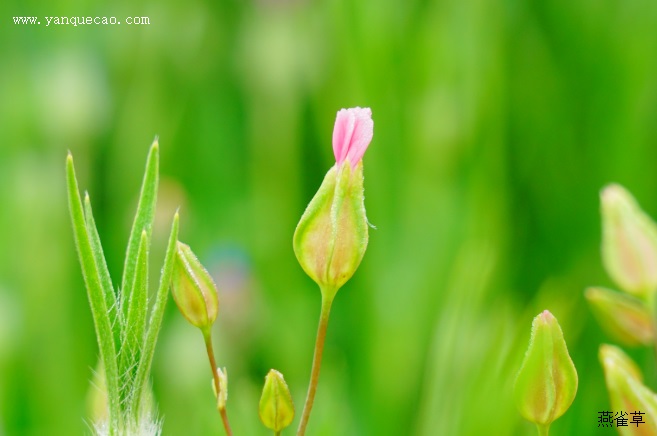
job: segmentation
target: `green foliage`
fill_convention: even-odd
[[[531,318],[545,306],[558,316],[581,377],[578,395],[568,412],[551,426],[553,435],[598,436],[596,412],[610,406],[596,349],[605,338],[580,291],[592,284],[616,289],[602,267],[598,193],[607,182],[621,183],[639,199],[644,211],[657,218],[656,32],[657,4],[654,0],[625,2],[427,1],[388,2],[379,0],[313,2],[99,1],[88,14],[151,15],[151,26],[0,26],[3,67],[0,76],[0,430],[7,435],[50,436],[85,434],[86,397],[98,350],[68,216],[61,158],[71,149],[81,187],[90,191],[107,264],[118,289],[146,157],[144,146],[158,133],[162,139],[159,189],[149,268],[151,289],[157,285],[172,213],[179,204],[186,215],[181,239],[190,244],[209,271],[230,279],[218,281],[224,307],[214,332],[221,366],[229,366],[231,381],[230,417],[236,435],[266,435],[255,410],[264,376],[272,365],[283,372],[298,407],[306,391],[320,294],[297,263],[289,242],[297,222],[334,160],[330,147],[335,110],[356,105],[370,105],[376,114],[376,136],[364,160],[368,219],[377,226],[359,271],[336,296],[318,394],[308,435],[526,435],[535,429],[518,415],[511,398],[513,379],[528,343]],[[167,435],[208,434],[217,428],[216,406],[212,405],[207,362],[199,360],[199,335],[168,304],[153,363],[152,380]],[[51,13],[67,16],[84,15],[79,2],[1,0],[3,16]],[[628,350],[642,369],[654,366],[651,349]],[[646,386],[657,390],[655,372],[646,370]]]
[[[151,389],[148,380],[153,354],[161,324],[171,274],[174,249],[178,231],[178,214],[174,217],[159,288],[147,328],[146,323],[148,311],[148,252],[154,214],[158,179],[158,145],[156,140],[151,148],[148,159],[137,212],[129,240],[123,277],[124,291],[118,299],[112,284],[93,217],[89,195],[85,195],[84,212],[81,201],[72,156],[68,155],[66,168],[69,204],[75,239],[94,321],[101,358],[109,412],[108,423],[96,423],[97,427],[107,426],[108,434],[130,434],[143,427],[143,420],[154,420],[150,404],[143,405],[144,399],[149,397],[143,393]]]

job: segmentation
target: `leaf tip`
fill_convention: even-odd
[[[73,167],[73,157],[71,151],[69,150],[67,154],[67,157],[66,162],[67,168],[69,167]]]

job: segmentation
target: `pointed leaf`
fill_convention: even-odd
[[[138,252],[142,231],[146,231],[149,242],[151,236],[157,196],[159,156],[159,147],[157,139],[152,144],[147,161],[145,172],[135,218],[130,235],[127,250],[122,281],[120,299],[123,316],[127,318],[128,307],[127,303],[134,287],[137,264],[137,260]]]
[[[174,216],[159,285],[147,329],[145,340],[135,379],[133,384],[135,391],[132,397],[132,408],[137,411],[136,415],[138,416],[138,411],[141,406],[142,396],[142,392],[147,382],[148,375],[150,371],[153,356],[168,296],[168,290],[170,285],[179,227],[179,216],[177,211]]]
[[[116,294],[114,290],[104,255],[99,235],[97,229],[88,193],[85,193],[84,210],[86,222],[86,226],[95,262],[98,268],[99,276],[105,299],[106,305],[113,331],[115,350],[118,355],[123,324],[117,302]]]
[[[101,356],[105,370],[110,419],[110,434],[120,425],[121,418],[120,413],[119,388],[117,361],[111,323],[101,282],[100,273],[96,264],[89,236],[87,230],[72,158],[70,153],[67,158],[67,190],[71,217],[73,225],[74,237],[81,265],[93,318]]]
[[[120,369],[125,378],[125,383],[130,385],[134,375],[135,375],[145,337],[145,327],[148,310],[148,247],[149,243],[146,231],[142,231],[138,253],[138,257],[135,281],[135,285],[129,299],[125,333],[122,351],[120,358]]]

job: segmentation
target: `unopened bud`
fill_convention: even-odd
[[[562,331],[556,319],[547,309],[533,319],[530,343],[515,383],[515,397],[518,408],[522,416],[528,420],[546,428],[554,421],[565,413],[575,398],[578,384],[578,379],[575,367],[569,355]]]
[[[613,184],[606,187],[601,194],[601,204],[603,235],[602,251],[605,268],[610,276],[622,290],[645,298],[657,289],[657,226],[648,215],[644,213],[630,193],[619,185]]]
[[[643,383],[643,375],[637,364],[621,349],[617,346],[606,344],[601,344],[599,351],[599,357],[604,368],[613,366],[621,369],[636,380]]]
[[[657,434],[657,395],[648,388],[642,384],[641,375],[635,363],[624,353],[619,348],[603,344],[600,348],[599,357],[604,370],[605,379],[612,409],[630,412],[639,412],[646,415],[640,415],[642,419],[641,427],[637,426],[617,427],[621,435],[652,435]]]
[[[307,207],[296,229],[293,240],[293,245],[296,256],[303,269],[320,287],[325,298],[332,299],[341,286],[353,276],[363,257],[368,244],[368,224],[364,206],[363,169],[362,158],[371,141],[373,133],[373,124],[370,108],[356,108],[339,110],[336,120],[333,135],[333,146],[336,163],[327,173],[318,191]]]
[[[220,391],[218,396],[215,381],[214,379],[211,380],[213,391],[216,398],[217,396],[217,406],[218,410],[225,409],[227,401],[228,394],[227,381],[227,369],[225,368],[222,369],[218,367],[216,369],[219,381],[219,387]]]
[[[211,277],[188,246],[177,241],[176,251],[173,268],[171,289],[173,297],[181,313],[191,324],[203,330],[208,329],[214,322],[218,313],[219,304],[217,290]]]
[[[264,425],[275,432],[279,432],[292,423],[294,416],[294,406],[290,392],[282,374],[273,369],[267,374],[259,405],[259,416]]]
[[[330,169],[317,193],[308,206],[301,219],[294,234],[293,247],[298,260],[305,272],[319,285],[323,292],[327,292],[331,299],[339,288],[353,276],[363,257],[368,243],[368,225],[364,207],[362,162],[353,169],[349,165],[335,166]]]
[[[590,288],[585,291],[585,296],[600,325],[610,336],[628,346],[649,345],[653,344],[653,321],[648,309],[643,301],[630,295],[617,292],[602,288]]]

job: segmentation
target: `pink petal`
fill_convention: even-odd
[[[349,145],[349,141],[353,133],[354,125],[354,118],[347,109],[341,109],[337,114],[333,134],[333,145],[334,155],[338,164],[341,164],[345,159],[347,155]]]
[[[354,167],[360,162],[372,139],[373,135],[373,121],[371,117],[371,108],[355,108],[355,118],[356,116],[355,127],[350,142],[347,158],[352,166]]]
[[[362,158],[373,136],[373,122],[371,116],[371,109],[357,107],[348,109],[341,109],[337,114],[336,120],[333,133],[333,148],[337,164],[342,164],[347,158],[353,168]]]

